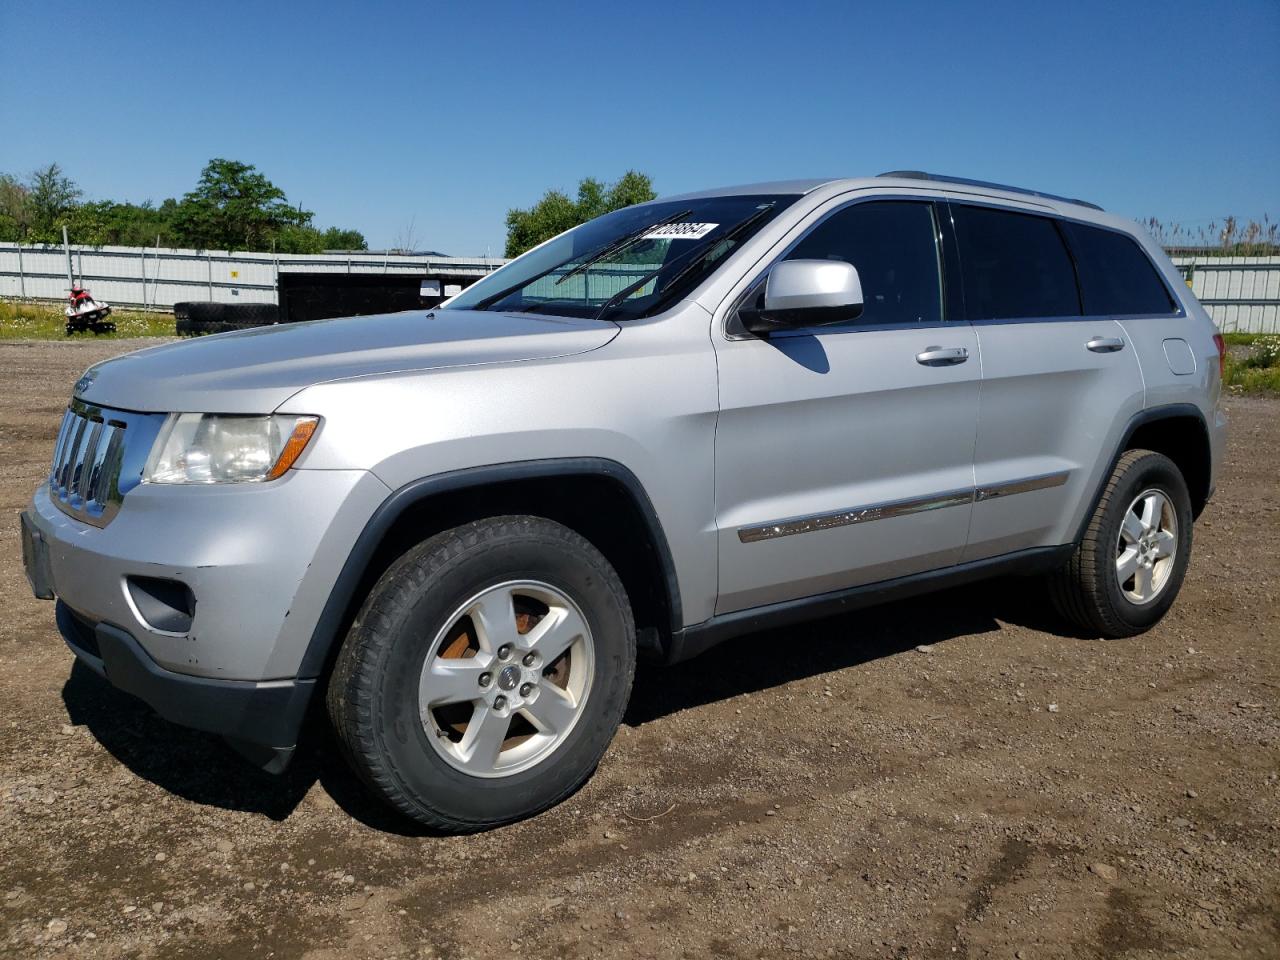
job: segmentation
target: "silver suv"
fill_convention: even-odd
[[[218,733],[266,769],[281,770],[294,751],[309,705],[324,706],[348,759],[372,790],[406,815],[439,830],[472,831],[526,816],[565,798],[591,774],[624,715],[638,653],[676,662],[739,634],[1000,574],[1043,575],[1063,615],[1089,634],[1120,638],[1148,630],[1172,605],[1189,563],[1193,521],[1211,496],[1223,446],[1220,337],[1161,250],[1134,224],[1081,201],[962,179],[903,172],[865,179],[774,183],[704,192],[621,209],[545,242],[435,310],[265,328],[144,350],[92,367],[75,385],[48,475],[22,519],[25,562],[36,595],[55,599],[58,629],[86,666],[177,723]]]

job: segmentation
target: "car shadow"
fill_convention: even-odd
[[[624,723],[636,727],[673,713],[742,694],[753,693],[801,679],[851,667],[962,636],[999,632],[1004,622],[1072,639],[1082,639],[1052,610],[1040,579],[1010,577],[989,580],[795,625],[734,638],[693,659],[669,667],[653,662],[640,663]]]
[[[301,743],[290,766],[280,775],[266,774],[245,760],[217,736],[185,728],[164,720],[142,701],[115,688],[77,661],[63,687],[62,696],[71,724],[85,726],[100,744],[131,772],[169,792],[197,804],[260,815],[281,822],[289,817],[317,782],[340,808],[362,823],[383,832],[414,836],[425,831],[376,800],[345,764],[326,724],[317,716],[308,717]]]
[[[642,662],[623,723],[636,727],[697,706],[892,656],[924,644],[933,645],[961,636],[997,633],[1004,621],[1066,637],[1074,636],[1052,612],[1035,581],[1013,578],[980,583],[829,618],[737,638],[689,661],[670,667]],[[322,715],[323,703],[314,704],[295,758],[283,775],[267,775],[244,760],[217,737],[168,723],[138,699],[115,689],[77,661],[61,691],[71,724],[84,725],[112,756],[137,776],[193,803],[260,815],[280,822],[288,818],[318,782],[341,811],[374,830],[404,836],[430,836],[433,832],[391,810],[372,795],[346,765]]]

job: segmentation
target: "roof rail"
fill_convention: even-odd
[[[973,179],[935,174],[912,170],[901,170],[882,173],[878,177],[922,180],[965,185],[1039,197],[1083,206],[1102,211],[1103,208],[1096,204],[1084,200],[1046,193],[1041,191]]]

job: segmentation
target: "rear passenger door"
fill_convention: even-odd
[[[1143,405],[1143,383],[1135,353],[1120,324],[1108,316],[1085,316],[1076,271],[1062,221],[1036,210],[952,201],[949,208],[960,260],[966,315],[976,329],[982,363],[982,380],[975,451],[975,498],[965,562],[1030,548],[1068,543],[1074,538],[1082,503],[1090,498],[1110,460],[1118,431]]]
[[[1209,397],[1217,374],[1218,354],[1210,326],[1185,312],[1174,298],[1168,282],[1183,284],[1177,274],[1164,278],[1138,240],[1124,232],[1094,225],[1071,222],[1065,224],[1067,237],[1077,261],[1086,315],[1111,317],[1122,325],[1142,369],[1146,407],[1188,401],[1188,394]]]

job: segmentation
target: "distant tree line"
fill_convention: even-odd
[[[250,165],[216,157],[205,166],[196,187],[179,199],[168,198],[159,204],[83,200],[83,191],[54,163],[33,173],[25,180],[0,172],[0,240],[28,243],[60,243],[62,227],[66,225],[73,243],[90,245],[159,246],[292,253],[317,253],[323,250],[367,250],[367,242],[359,230],[331,227],[323,230],[313,225],[313,213],[291,204],[283,191]]]
[[[529,209],[510,209],[507,215],[506,257],[515,257],[548,239],[596,217],[628,206],[653,200],[656,196],[649,176],[635,171],[628,171],[614,184],[606,184],[593,178],[584,178],[579,182],[576,201],[560,190],[549,190]]]

